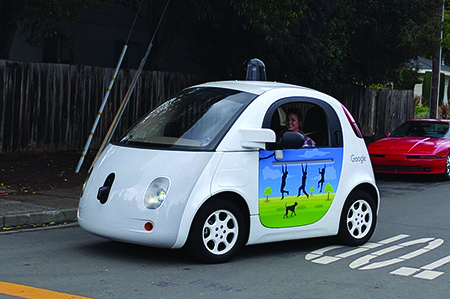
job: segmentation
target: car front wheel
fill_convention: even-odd
[[[202,207],[197,214],[192,225],[188,241],[187,246],[193,256],[205,263],[217,263],[226,262],[236,254],[243,245],[245,241],[246,224],[241,210],[233,203],[227,200],[219,199],[213,199]]]
[[[446,158],[446,161],[445,170],[443,174],[443,178],[446,180],[450,180],[450,154],[448,154]]]
[[[367,193],[360,190],[356,190],[350,194],[346,201],[341,215],[340,224],[338,235],[338,238],[341,243],[346,245],[357,246],[364,244],[370,239],[375,229],[377,217],[375,204],[373,198]]]

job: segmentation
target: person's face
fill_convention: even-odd
[[[289,113],[291,114],[288,114],[285,122],[286,128],[288,131],[295,132],[299,132],[299,128],[300,124],[297,115],[293,113]]]

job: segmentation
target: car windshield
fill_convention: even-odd
[[[440,122],[428,122],[412,121],[410,122],[406,122],[401,125],[394,130],[390,135],[390,137],[420,137],[439,138],[443,138],[450,139],[449,124]]]
[[[139,121],[121,138],[120,143],[132,146],[155,147],[159,148],[187,150],[213,150],[241,113],[257,95],[250,93],[228,89],[203,87],[204,88],[193,88],[182,91],[146,115]]]

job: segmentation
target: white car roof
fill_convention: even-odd
[[[311,89],[295,85],[283,83],[264,81],[219,81],[215,82],[210,82],[201,84],[194,87],[213,87],[231,89],[255,94],[260,95],[265,92],[269,90],[285,88],[292,88],[306,90],[311,90]]]

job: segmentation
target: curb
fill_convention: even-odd
[[[15,229],[43,226],[56,224],[77,222],[77,216],[79,197],[81,191],[81,187],[72,187],[72,188],[41,191],[31,195],[31,194],[24,195],[20,194],[0,196],[0,232]]]
[[[2,223],[2,228],[6,228],[13,227],[33,225],[33,224],[40,225],[54,223],[73,222],[77,222],[77,209],[67,209],[65,210],[59,210],[27,213],[12,215],[0,216],[0,223]]]

